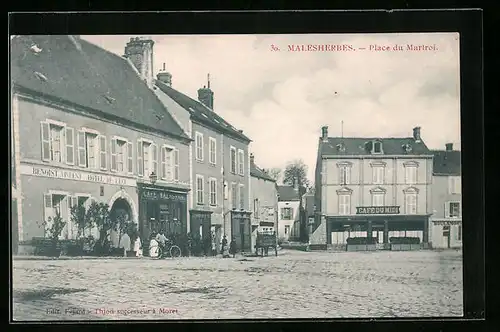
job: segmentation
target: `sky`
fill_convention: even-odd
[[[207,74],[210,73],[210,84],[214,94],[214,111],[251,138],[250,151],[254,154],[256,164],[262,168],[285,168],[288,162],[301,158],[308,167],[308,178],[313,181],[318,143],[322,126],[328,126],[328,136],[361,137],[410,137],[414,127],[420,126],[422,139],[430,149],[444,149],[446,143],[454,143],[454,149],[460,149],[459,60],[459,33],[417,34],[330,34],[278,35],[159,35],[147,36],[154,41],[154,74],[164,67],[172,74],[172,87],[195,99],[199,88],[207,84]],[[119,55],[123,55],[125,46],[133,35],[98,36],[81,36],[81,38]],[[351,45],[356,51],[288,51],[289,45]],[[431,51],[407,51],[407,44],[434,46]],[[381,50],[375,46],[384,46],[390,50]],[[397,44],[403,50],[393,50]]]

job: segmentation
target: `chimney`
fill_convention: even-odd
[[[170,88],[172,85],[172,77],[171,73],[167,72],[166,69],[165,63],[163,63],[163,65],[162,69],[157,75],[157,80],[162,82],[169,86]]]
[[[254,164],[254,155],[252,152],[250,155],[250,163],[253,164]]]
[[[453,151],[453,143],[447,143],[445,144],[446,148],[446,151]]]
[[[209,108],[213,110],[214,98],[214,94],[212,90],[210,88],[210,76],[208,73],[207,77],[208,81],[208,86],[203,86],[203,88],[199,89],[198,90],[198,100],[202,103]]]
[[[324,126],[320,129],[322,129],[322,135],[321,137],[323,142],[328,142],[328,126]]]
[[[420,142],[421,138],[421,127],[417,127],[413,128],[413,138],[414,138],[416,142]]]
[[[125,52],[124,56],[129,59],[139,72],[141,77],[151,89],[152,88],[153,82],[153,51],[154,41],[150,39],[136,37],[129,40],[125,47]]]

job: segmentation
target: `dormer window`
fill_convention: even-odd
[[[406,153],[410,153],[412,150],[412,146],[409,144],[405,144],[402,146],[404,150]]]
[[[345,152],[345,145],[342,143],[340,143],[336,145],[338,151],[341,152]]]
[[[373,147],[373,153],[381,153],[382,151],[382,143],[380,142],[374,142]]]
[[[372,140],[374,141],[369,141],[365,143],[365,150],[368,152],[366,153],[377,154],[382,154],[383,152],[382,142],[378,140]]]

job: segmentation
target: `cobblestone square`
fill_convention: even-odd
[[[173,260],[127,259],[47,260],[13,260],[13,317],[14,321],[37,320],[70,320],[149,319],[153,320],[184,319],[231,319],[300,318],[423,317],[458,316],[463,315],[462,255],[460,251],[365,252],[306,252],[281,250],[278,257],[238,257],[229,259],[213,258],[184,258]]]

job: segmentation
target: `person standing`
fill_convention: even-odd
[[[234,259],[236,252],[236,242],[234,237],[233,237],[230,244],[230,253],[233,257]]]
[[[221,245],[222,247],[222,252],[223,258],[228,258],[229,256],[228,245],[226,235],[224,235],[222,241]]]
[[[123,248],[123,256],[126,257],[127,257],[127,252],[131,250],[131,241],[130,236],[126,233],[124,233],[120,241],[120,247]]]
[[[214,232],[212,232],[211,237],[211,245],[212,255],[214,258],[217,254],[216,245],[216,237]]]
[[[136,235],[136,239],[134,242],[134,250],[136,254],[136,257],[141,257],[143,256],[142,243],[139,235],[137,231]]]

